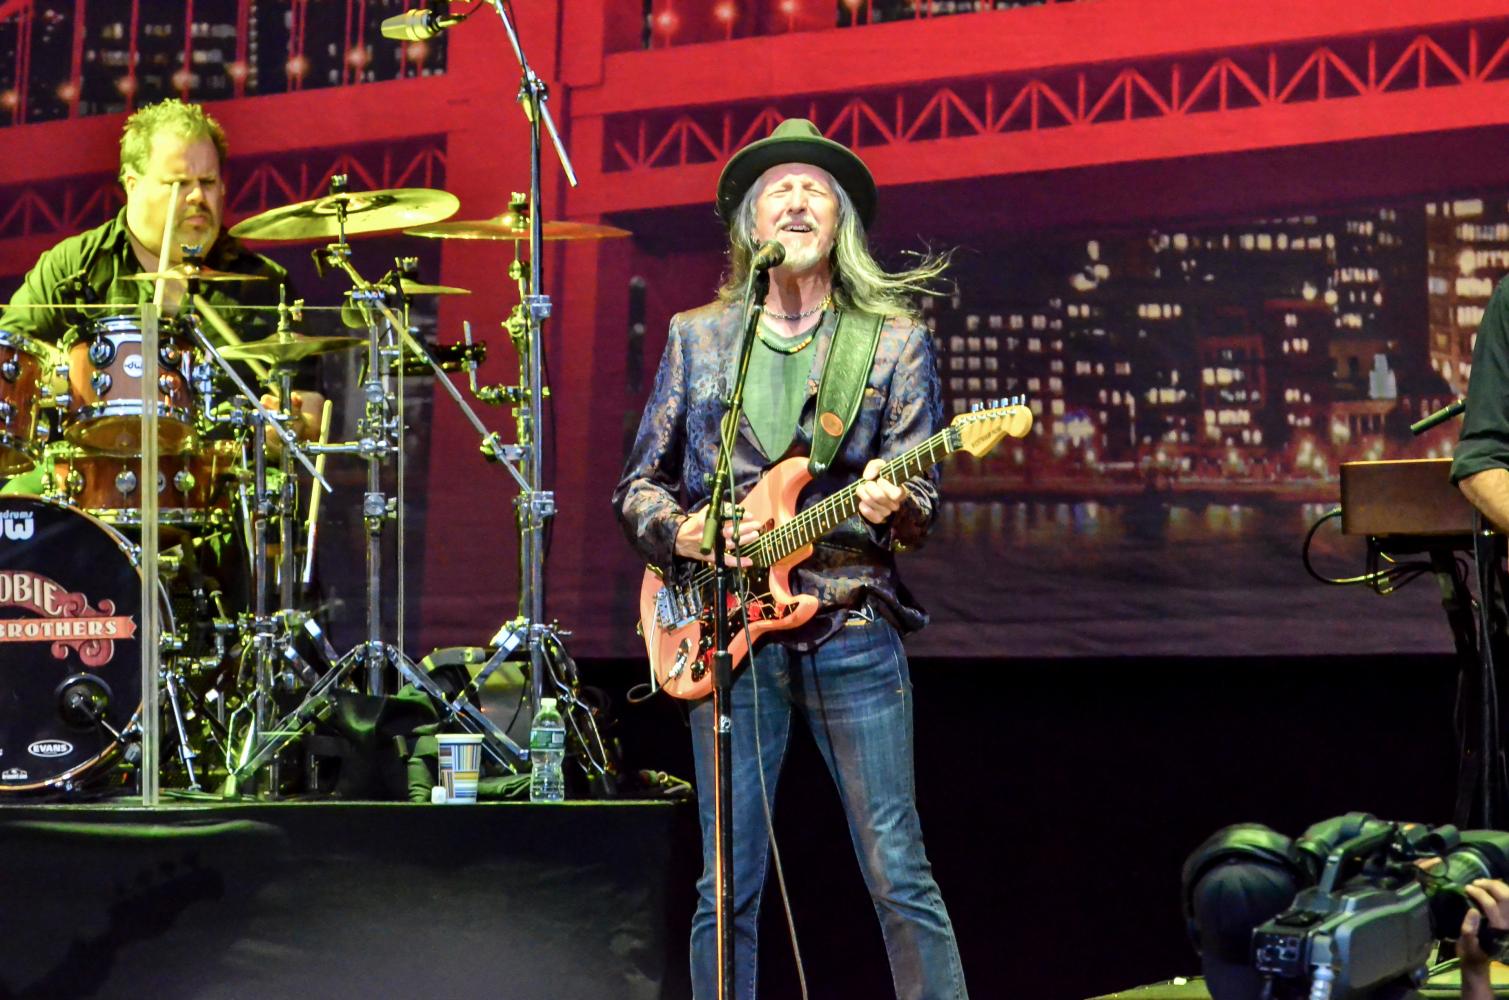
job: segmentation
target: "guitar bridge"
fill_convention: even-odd
[[[674,631],[695,622],[701,615],[701,604],[696,592],[685,592],[680,588],[666,585],[655,596],[655,615],[657,627],[665,631]]]

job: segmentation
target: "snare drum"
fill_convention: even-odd
[[[53,488],[51,493],[113,526],[138,526],[141,522],[140,456],[107,454],[65,447],[52,452]],[[230,442],[214,442],[212,446],[196,451],[159,457],[157,482],[159,525],[201,529],[212,525],[216,512],[228,507],[227,481],[233,470],[235,455]]]
[[[44,367],[45,350],[42,346],[22,335],[0,330],[0,477],[10,476],[26,471],[35,465],[39,443],[34,439],[38,430],[37,411],[39,396],[39,380]]]
[[[4,711],[0,711],[0,801],[8,794],[66,789],[101,768],[119,751],[107,728],[123,733],[139,713],[142,700],[140,630],[143,582],[128,545],[118,533],[93,518],[55,502],[27,496],[0,496],[0,645],[0,662],[5,663]],[[171,611],[159,586],[164,634],[173,630]]]
[[[69,401],[64,436],[75,445],[116,454],[138,453],[141,449],[142,385],[141,325],[139,316],[125,315],[95,320],[88,335],[69,346],[67,369]],[[187,317],[165,317],[160,324],[159,370],[157,415],[159,448],[164,452],[182,452],[194,441],[194,402],[192,386],[192,346]]]

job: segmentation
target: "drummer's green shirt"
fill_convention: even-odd
[[[65,239],[42,254],[0,316],[0,330],[52,344],[60,343],[70,331],[87,329],[90,320],[151,302],[153,283],[130,280],[125,277],[143,270],[132,248],[123,209],[112,220],[76,236]],[[205,298],[239,328],[243,339],[259,339],[274,328],[275,314],[267,312],[238,312],[236,306],[275,306],[279,300],[279,288],[287,282],[287,271],[272,260],[246,249],[239,241],[222,232],[204,260],[207,267],[265,278],[270,280],[208,283]]]

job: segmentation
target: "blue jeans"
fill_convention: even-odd
[[[773,800],[794,713],[804,718],[840,794],[854,848],[878,916],[898,1000],[963,1000],[967,995],[952,926],[925,853],[915,802],[912,738],[911,684],[905,654],[895,629],[883,619],[868,622],[852,615],[849,623],[816,650],[803,653],[769,642],[735,674],[732,696],[734,983],[736,1000],[754,1000],[756,993],[758,912],[769,854],[759,772],[754,767],[757,728],[767,791]],[[695,1000],[717,998],[716,866],[714,820],[714,710],[710,697],[694,705],[690,712],[705,862],[691,937],[691,970]]]

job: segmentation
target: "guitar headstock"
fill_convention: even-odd
[[[1000,400],[959,415],[951,421],[950,427],[959,433],[960,448],[977,457],[985,456],[1005,437],[1022,438],[1030,431],[1033,421],[1032,411],[1025,403],[1025,396],[1019,396]]]

